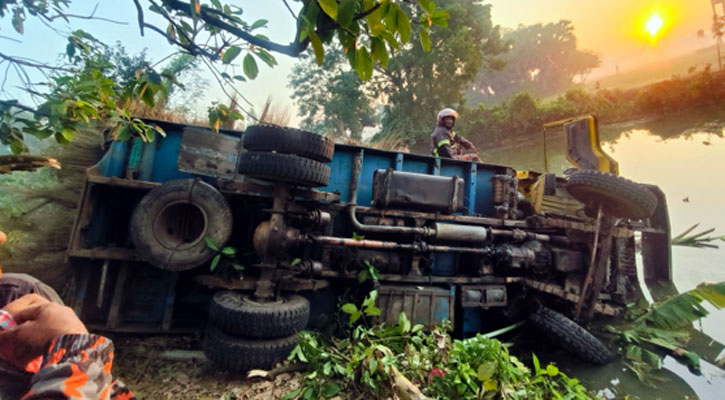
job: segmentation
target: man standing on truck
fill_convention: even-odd
[[[431,136],[431,148],[432,154],[436,157],[445,157],[468,161],[482,162],[476,153],[476,147],[469,141],[452,131],[455,121],[458,116],[458,112],[450,108],[445,108],[438,113],[437,118],[437,125]],[[464,148],[474,151],[470,154],[463,154]]]

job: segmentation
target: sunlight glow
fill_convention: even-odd
[[[658,13],[654,13],[649,19],[646,24],[646,30],[652,38],[655,38],[660,30],[664,24],[663,20]]]

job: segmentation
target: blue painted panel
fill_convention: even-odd
[[[331,192],[338,192],[340,195],[340,201],[344,203],[350,200],[349,194],[352,175],[353,158],[356,151],[354,149],[346,148],[337,148],[334,154],[333,159],[329,164],[331,171],[331,176],[328,185],[320,190]]]
[[[403,165],[403,171],[408,172],[421,173],[426,174],[430,174],[432,170],[431,164],[433,163],[420,160],[406,158]]]
[[[129,142],[113,142],[110,149],[106,153],[97,165],[102,176],[109,177],[122,177],[125,171],[126,162],[128,157]]]
[[[463,321],[462,330],[462,334],[464,338],[470,337],[480,332],[485,332],[485,324],[484,311],[479,308],[464,308],[462,313]]]
[[[358,204],[362,206],[370,206],[372,199],[372,185],[374,172],[379,169],[384,169],[393,168],[395,163],[394,154],[396,153],[376,154],[366,153],[363,158],[362,169],[360,179],[358,183]]]
[[[453,253],[442,253],[436,252],[431,255],[433,263],[432,267],[432,271],[433,275],[438,276],[454,276],[457,271],[457,254]]]
[[[474,215],[475,206],[477,179],[476,180],[477,172],[477,164],[471,163],[466,181],[465,202],[465,206],[467,210],[467,215]]]
[[[167,131],[167,136],[160,143],[154,161],[154,169],[152,181],[157,182],[165,182],[171,180],[193,178],[194,175],[182,172],[178,170],[177,165],[178,157],[182,139],[182,131]]]
[[[495,216],[495,211],[493,201],[493,183],[492,178],[496,173],[495,171],[483,169],[479,167],[476,177],[476,194],[474,210],[476,214],[481,214],[485,216]]]

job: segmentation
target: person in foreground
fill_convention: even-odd
[[[87,329],[70,308],[51,301],[37,293],[27,293],[40,286],[37,280],[25,274],[7,274],[3,277],[0,270],[0,355],[0,399],[112,399],[116,400],[135,399],[134,395],[120,382],[115,380],[111,374],[114,351],[112,342],[105,337],[88,333]]]
[[[481,162],[481,160],[476,153],[476,148],[471,142],[452,131],[455,121],[458,116],[457,112],[450,108],[445,108],[438,113],[437,118],[437,124],[431,136],[431,152],[436,157],[445,157],[468,161]],[[464,148],[473,152],[469,154],[464,154]]]

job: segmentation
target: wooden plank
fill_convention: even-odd
[[[120,268],[116,281],[112,301],[110,307],[109,314],[107,319],[106,326],[109,329],[115,329],[119,327],[121,309],[124,296],[124,289],[125,283],[128,277],[128,272],[129,266],[125,263],[123,263]]]
[[[105,259],[127,261],[133,261],[138,260],[136,253],[133,249],[121,248],[92,248],[90,249],[73,249],[68,251],[68,256],[73,257],[95,259]]]
[[[132,180],[114,177],[94,176],[88,176],[87,181],[93,184],[97,184],[134,189],[143,190],[148,190],[152,189],[161,185],[161,183],[155,182]]]
[[[76,315],[82,318],[83,305],[84,303],[90,278],[90,269],[86,264],[81,266],[77,266],[76,273],[77,284],[75,296],[73,304],[73,308]]]
[[[82,195],[79,201],[78,210],[79,213],[74,223],[73,229],[72,229],[68,247],[69,251],[82,248],[82,232],[88,225],[90,221],[90,218],[93,212],[93,202],[90,194],[91,186],[86,178],[83,186]]]

